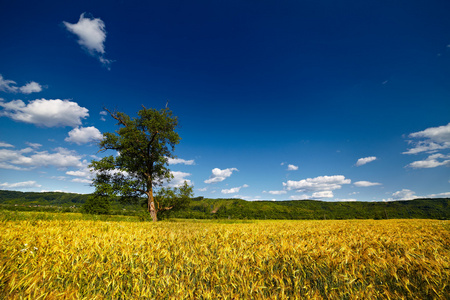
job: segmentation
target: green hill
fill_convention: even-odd
[[[238,199],[207,199],[200,197],[192,199],[188,209],[175,212],[169,212],[165,217],[182,218],[211,219],[334,219],[358,219],[413,218],[442,219],[450,219],[450,198],[428,199],[419,199],[404,201],[380,202],[329,202],[313,200],[278,201],[256,201],[252,202]],[[8,191],[0,190],[0,208],[11,210],[71,211],[79,211],[89,195],[57,192],[45,192],[41,193]],[[123,205],[113,201],[113,214],[136,214],[143,209],[136,205]]]

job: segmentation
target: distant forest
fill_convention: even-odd
[[[210,219],[399,219],[408,218],[439,219],[446,220],[450,219],[450,198],[419,199],[403,201],[381,202],[331,202],[312,200],[272,201],[247,201],[239,199],[209,199],[201,197],[192,199],[188,208],[181,211],[169,212],[162,217],[167,218]],[[89,195],[57,192],[49,192],[37,193],[0,190],[0,210],[67,212],[82,212],[82,207]],[[120,215],[141,215],[144,209],[139,205],[132,205],[122,204],[115,199],[111,199],[111,214]]]

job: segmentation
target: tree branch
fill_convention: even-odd
[[[128,126],[124,120],[118,116],[117,117],[117,113],[114,113],[110,111],[110,110],[105,107],[102,108],[107,111],[111,116],[112,117],[118,121],[118,122],[126,127]]]

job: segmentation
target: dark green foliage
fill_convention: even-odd
[[[110,214],[111,212],[111,207],[110,202],[107,196],[103,196],[94,194],[89,196],[83,206],[82,210],[84,213],[93,214]]]
[[[172,112],[168,109],[158,110],[144,108],[138,112],[138,118],[132,118],[122,112],[110,112],[111,116],[118,121],[119,129],[112,133],[108,132],[103,134],[103,140],[99,143],[100,151],[115,150],[121,155],[103,157],[100,161],[92,161],[91,167],[97,171],[93,184],[96,188],[96,193],[112,196],[119,196],[123,201],[136,200],[148,192],[153,185],[157,185],[171,178],[170,171],[167,167],[167,158],[173,157],[172,152],[175,146],[179,142],[180,138],[174,130],[178,123],[177,117],[172,116]]]
[[[178,125],[178,118],[167,108],[160,110],[143,108],[138,113],[137,117],[133,118],[121,112],[112,112],[105,108],[118,123],[119,129],[114,132],[107,132],[103,134],[103,138],[99,145],[101,152],[112,150],[119,154],[107,156],[98,161],[92,161],[90,166],[95,172],[93,183],[96,189],[94,194],[103,196],[118,197],[122,202],[131,203],[138,203],[141,197],[146,196],[147,200],[147,209],[150,213],[153,220],[157,222],[157,213],[171,209],[176,209],[179,204],[184,204],[176,197],[170,200],[169,190],[161,189],[160,202],[153,196],[154,188],[161,186],[164,181],[168,181],[173,177],[168,167],[168,159],[175,157],[172,153],[176,144],[180,142],[180,137],[175,131]]]
[[[193,194],[193,187],[188,185],[186,181],[181,187],[169,188],[160,188],[156,194],[156,200],[157,206],[156,208],[159,213],[159,218],[166,218],[170,216],[174,212],[186,209],[189,207],[190,201]]]
[[[162,216],[166,218],[221,219],[337,219],[395,219],[410,218],[433,219],[450,219],[450,198],[430,199],[418,199],[406,201],[380,202],[326,202],[310,200],[290,201],[258,201],[252,202],[236,199],[205,199],[200,196],[191,200],[186,208],[178,210],[161,212]],[[15,210],[60,211],[68,210],[74,206],[79,207],[88,200],[89,195],[85,195],[61,193],[25,193],[0,190],[0,209]],[[120,203],[117,198],[109,197],[110,214],[135,215],[141,214],[142,208],[135,205],[126,206]],[[192,189],[189,185],[183,194],[176,190],[162,192],[163,198],[169,195],[191,195]],[[182,208],[188,203],[177,199],[183,203]],[[164,205],[171,206],[163,200]],[[140,201],[146,201],[143,197]]]
[[[42,192],[38,193],[30,192],[22,192],[14,191],[0,190],[0,204],[13,204],[41,205],[56,205],[69,207],[70,206],[81,206],[87,199],[88,195],[82,194],[69,193],[55,192]]]
[[[251,202],[242,200],[230,199],[205,199],[192,201],[188,210],[181,211],[173,214],[172,217],[185,218],[212,219],[327,219],[384,219],[413,218],[436,219],[450,219],[450,198],[444,198],[442,199],[418,199],[406,201],[380,202],[327,202],[312,200],[284,201],[259,201]]]

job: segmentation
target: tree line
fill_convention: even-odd
[[[401,219],[410,218],[433,219],[450,219],[450,198],[428,199],[419,199],[404,201],[380,202],[330,202],[311,200],[275,201],[256,201],[252,202],[238,199],[209,199],[201,197],[189,198],[184,207],[176,210],[169,210],[159,214],[159,219],[176,218],[199,219],[328,219]],[[86,194],[76,194],[53,192],[38,193],[28,192],[20,192],[0,190],[0,209],[69,212],[81,212],[88,213],[84,209],[92,195]],[[122,203],[118,197],[107,198],[108,203],[103,210],[95,213],[117,215],[131,215],[142,216],[147,207],[146,198],[142,197],[136,204]],[[173,198],[179,191],[174,194],[169,195]],[[155,198],[160,197],[156,193]]]

